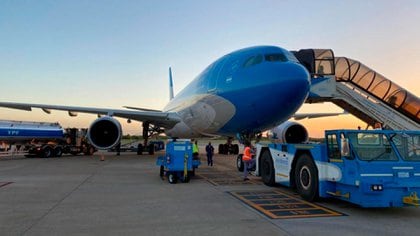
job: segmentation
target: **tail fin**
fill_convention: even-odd
[[[174,97],[173,86],[172,74],[171,67],[169,67],[169,98],[171,101]]]

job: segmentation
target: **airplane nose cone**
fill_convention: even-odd
[[[306,68],[299,64],[291,62],[274,65],[270,65],[270,67],[267,67],[264,74],[265,88],[271,91],[271,94],[263,93],[267,96],[271,96],[271,99],[275,99],[280,101],[284,101],[286,97],[287,99],[302,102],[306,99],[310,89],[310,82],[311,84],[310,76]]]
[[[282,63],[267,63],[251,72],[244,73],[241,79],[248,82],[237,86],[243,86],[240,92],[233,93],[226,95],[236,108],[236,113],[232,119],[222,128],[223,132],[229,133],[241,131],[250,133],[261,132],[277,125],[289,119],[300,107],[308,96],[310,87],[310,76],[306,69],[300,64],[292,62],[284,62]]]
[[[310,75],[304,66],[296,63],[289,63],[286,70],[283,71],[282,79],[278,82],[278,86],[284,95],[295,100],[296,100],[296,104],[300,103],[299,107],[304,102],[308,95],[310,90]]]
[[[287,83],[286,89],[288,86],[288,89],[292,90],[295,92],[299,92],[299,94],[306,94],[305,98],[310,89],[310,75],[306,69],[306,68],[299,64],[295,63],[289,63],[286,69],[281,70],[282,72],[281,77],[283,78],[277,83],[281,84]]]
[[[290,62],[274,66],[268,69],[266,76],[267,85],[265,85],[263,90],[258,92],[260,95],[260,106],[257,112],[260,114],[258,120],[271,126],[281,123],[289,119],[301,106],[305,101],[309,93],[310,87],[310,76],[306,69],[300,64]]]

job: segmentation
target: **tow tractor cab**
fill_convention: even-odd
[[[265,144],[257,144],[257,167],[256,174],[261,176],[264,183],[271,186],[276,183],[296,188],[297,192],[305,199],[311,201],[315,200],[319,197],[326,198],[334,197],[365,207],[399,207],[407,205],[419,206],[420,182],[420,131],[367,130],[331,130],[325,132],[325,143],[321,144],[306,143],[298,144],[273,143]]]

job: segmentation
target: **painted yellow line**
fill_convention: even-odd
[[[242,192],[231,192],[231,194],[239,199],[248,205],[266,215],[274,219],[302,218],[309,217],[341,216],[342,214],[312,203],[303,200],[285,193],[281,191],[271,191],[258,193],[258,191],[246,191]],[[261,204],[255,203],[255,201],[278,201],[278,203],[273,203]],[[269,195],[275,195],[283,197],[281,198],[265,198],[263,197]],[[319,210],[326,212],[322,214],[312,214],[309,212]],[[265,209],[271,206],[279,206],[281,209]],[[274,213],[280,213],[282,212],[288,212],[288,215],[279,215]],[[280,202],[284,200],[293,200],[296,202]],[[251,196],[255,196],[255,199],[246,199]],[[302,205],[302,208],[297,208],[296,205]],[[258,198],[261,196],[262,198]]]

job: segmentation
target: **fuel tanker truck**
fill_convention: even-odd
[[[22,121],[0,120],[0,141],[2,144],[5,153],[13,146],[20,152],[24,153],[28,156],[35,156],[47,158],[52,157],[60,157],[64,154],[70,154],[75,155],[80,154],[91,155],[97,150],[94,146],[90,144],[86,137],[87,133],[87,129],[81,129],[73,128],[63,129],[59,123]]]

